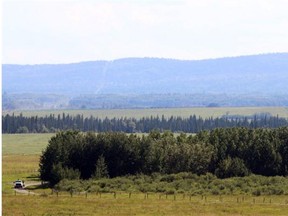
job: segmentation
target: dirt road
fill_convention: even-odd
[[[31,181],[29,182],[25,182],[25,188],[14,188],[14,191],[16,191],[16,193],[20,193],[30,195],[30,194],[33,195],[38,195],[40,194],[31,191],[27,189],[27,187],[32,186],[42,185],[41,184],[41,182],[35,181]]]

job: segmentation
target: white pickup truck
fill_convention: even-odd
[[[13,182],[14,184],[14,188],[24,188],[25,186],[24,181],[20,180],[15,180],[17,181]]]

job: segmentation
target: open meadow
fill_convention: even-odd
[[[12,135],[2,134],[3,142],[2,181],[2,214],[5,215],[209,215],[260,215],[288,215],[288,195],[257,196],[245,195],[198,195],[192,196],[187,193],[178,194],[142,193],[135,193],[129,194],[128,192],[106,193],[71,193],[65,192],[53,193],[51,189],[37,186],[30,186],[27,193],[14,192],[12,182],[17,179],[23,179],[26,183],[39,181],[38,177],[38,166],[40,153],[47,144],[49,139],[54,134],[18,134]]]
[[[49,140],[54,134],[50,133],[45,133],[39,134],[33,133],[35,134],[2,134],[2,153],[5,155],[11,154],[15,155],[29,155],[33,154],[40,155],[42,151],[47,145]]]
[[[166,117],[176,116],[183,117],[188,117],[195,114],[198,118],[198,116],[205,118],[214,117],[212,118],[220,117],[224,115],[246,115],[244,116],[254,115],[258,113],[269,113],[273,116],[277,116],[285,118],[288,118],[288,108],[282,107],[212,107],[197,107],[193,108],[164,108],[158,109],[154,108],[150,109],[126,109],[90,110],[47,110],[27,111],[23,110],[13,111],[3,111],[3,115],[10,114],[20,115],[21,112],[23,116],[36,116],[43,117],[51,114],[56,116],[63,113],[75,116],[79,114],[83,114],[83,118],[92,116],[97,117],[103,119],[106,117],[110,118],[119,118],[123,117],[139,119],[143,117],[157,116],[157,114],[160,118],[163,114]]]

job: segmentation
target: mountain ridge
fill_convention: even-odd
[[[127,58],[111,61],[95,61],[66,64],[22,65],[2,65],[2,89],[7,92],[12,93],[52,93],[73,95],[80,94],[111,94],[118,93],[123,94],[134,93],[138,94],[161,93],[249,93],[257,92],[260,93],[283,93],[288,92],[288,87],[285,81],[288,81],[288,53],[255,55],[240,57],[230,57],[211,60],[177,60],[153,58]]]
[[[101,62],[110,62],[119,60],[134,59],[160,59],[182,61],[205,61],[214,60],[229,59],[245,57],[267,56],[276,55],[288,55],[288,52],[273,52],[269,53],[263,53],[243,55],[228,56],[220,57],[216,57],[196,59],[188,59],[172,58],[147,56],[143,57],[126,57],[118,58],[110,60],[101,59],[95,60],[87,60],[79,61],[64,63],[46,63],[26,64],[8,63],[4,63],[1,65],[11,65],[26,66],[30,66],[49,65],[69,65],[82,63]]]
[[[160,58],[125,58],[108,61],[101,60],[66,64],[21,65],[7,64],[2,64],[2,74],[3,108],[8,109],[18,109],[25,108],[29,109],[60,108],[107,108],[176,107],[207,106],[211,103],[222,106],[284,106],[288,106],[287,98],[288,86],[288,53],[279,53],[277,54],[266,54],[198,60],[183,60]]]

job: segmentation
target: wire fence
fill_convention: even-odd
[[[288,195],[270,196],[254,196],[236,195],[232,196],[228,195],[210,195],[208,196],[204,195],[196,196],[183,193],[184,194],[174,194],[152,193],[124,192],[103,193],[97,192],[80,192],[74,191],[66,192],[53,190],[49,193],[45,192],[39,193],[34,192],[30,190],[14,190],[14,196],[35,196],[55,198],[59,199],[64,198],[71,198],[92,199],[105,199],[109,200],[114,199],[127,199],[150,200],[161,200],[176,201],[196,203],[236,203],[243,204],[274,205],[288,205]]]

